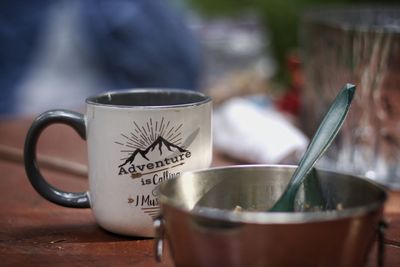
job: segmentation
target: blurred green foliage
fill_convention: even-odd
[[[285,63],[287,54],[298,46],[298,31],[301,14],[306,9],[310,7],[337,6],[361,4],[379,4],[398,3],[400,0],[383,0],[374,2],[361,0],[188,0],[189,5],[200,14],[205,17],[232,16],[240,15],[243,11],[252,10],[258,13],[264,23],[272,42],[272,52],[278,64],[278,71],[276,78],[281,82],[285,82],[289,79],[285,67]]]

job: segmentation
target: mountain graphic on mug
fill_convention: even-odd
[[[134,151],[125,161],[123,164],[119,165],[119,167],[123,167],[127,164],[131,164],[135,159],[138,154],[144,158],[145,159],[149,161],[148,154],[156,149],[158,149],[160,155],[163,155],[166,151],[173,152],[177,151],[181,152],[185,152],[189,151],[185,149],[168,141],[161,136],[159,136],[153,143],[144,150],[143,150],[139,148]]]

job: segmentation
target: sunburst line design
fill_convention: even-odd
[[[168,135],[173,131],[174,127],[172,127],[167,134]],[[168,138],[168,137],[167,136],[167,138]]]
[[[183,124],[178,125],[180,126],[174,131],[176,132],[181,128]]]
[[[182,142],[182,134],[179,130],[182,128],[183,124],[179,124],[178,126],[174,125],[168,119],[167,122],[163,116],[160,120],[154,120],[150,117],[149,121],[139,126],[137,122],[133,121],[134,126],[129,134],[122,133],[123,141],[119,140],[114,142],[115,143],[126,148],[120,150],[120,152],[127,154],[120,160],[125,160],[134,152],[138,149],[144,150],[154,143],[159,137],[162,137],[170,143],[175,145],[180,146]]]
[[[146,136],[143,134],[140,135],[140,136],[145,144],[148,145],[150,145],[152,143],[150,139]]]
[[[135,149],[137,146],[138,145],[128,143],[124,146]]]
[[[140,127],[138,126],[136,122],[134,122],[134,124],[136,127],[136,128],[139,132],[138,131],[139,136],[141,136],[143,138],[142,136],[146,136],[145,135],[142,131]]]
[[[171,142],[174,142],[175,139],[181,135],[181,133],[179,133],[169,139]]]
[[[125,144],[127,144],[126,146],[131,148],[134,149],[138,148],[139,147],[145,147],[145,145],[137,142],[132,143],[128,142]]]
[[[169,120],[167,123],[167,124],[163,130],[161,134],[163,137],[167,128],[168,129],[170,122]]]
[[[131,138],[123,134],[121,134],[122,136],[131,141],[133,141]]]

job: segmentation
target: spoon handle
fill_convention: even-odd
[[[301,184],[310,172],[317,161],[330,145],[336,136],[343,124],[347,114],[355,92],[355,86],[351,84],[346,84],[342,89],[333,102],[315,134],[311,142],[303,156],[290,181],[285,191],[278,201],[275,204],[270,211],[289,211],[294,210],[294,199]]]

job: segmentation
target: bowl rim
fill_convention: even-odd
[[[272,212],[246,211],[237,212],[230,210],[225,210],[216,208],[204,207],[195,207],[192,209],[187,208],[168,197],[163,194],[163,190],[167,186],[168,180],[159,186],[159,194],[161,217],[170,208],[186,213],[191,216],[200,217],[220,221],[225,221],[234,223],[259,224],[286,224],[290,223],[295,224],[317,222],[338,220],[343,219],[357,217],[365,215],[369,213],[378,211],[383,212],[384,204],[387,198],[387,192],[383,186],[365,177],[347,173],[334,171],[321,168],[315,168],[319,171],[336,174],[347,175],[352,179],[360,179],[364,182],[380,190],[381,195],[379,199],[370,204],[356,207],[346,208],[339,210],[318,211],[306,212]],[[186,172],[176,179],[185,179],[185,176],[201,172],[210,172],[222,170],[231,170],[247,168],[295,168],[298,166],[292,165],[252,164],[244,165],[234,165],[219,167],[214,167]]]

